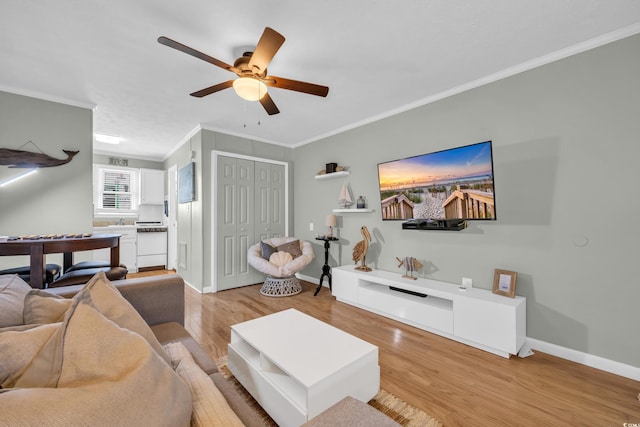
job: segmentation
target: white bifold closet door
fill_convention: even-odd
[[[217,220],[215,273],[218,291],[262,282],[264,276],[250,267],[247,261],[247,252],[249,247],[259,241],[270,237],[283,236],[285,231],[285,179],[284,166],[276,164],[223,156],[218,156],[217,173]]]

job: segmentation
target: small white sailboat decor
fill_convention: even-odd
[[[347,208],[353,204],[353,202],[350,196],[346,182],[343,184],[339,195],[338,202],[339,207],[343,209]]]

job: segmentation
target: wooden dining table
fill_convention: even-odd
[[[46,254],[63,253],[63,272],[73,265],[73,252],[110,248],[110,266],[118,267],[120,263],[119,242],[120,234],[95,234],[93,235],[79,235],[72,237],[45,237],[23,238],[0,241],[0,256],[30,255],[30,287],[41,289],[44,287]]]

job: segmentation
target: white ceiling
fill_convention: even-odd
[[[640,31],[640,0],[328,0],[322,1],[208,0],[11,0],[3,2],[0,14],[0,90],[84,106],[95,106],[94,132],[124,137],[124,142],[117,146],[95,143],[95,152],[155,160],[165,159],[194,129],[203,128],[294,147],[455,93]],[[156,42],[162,34],[232,65],[238,47],[256,44],[266,25],[285,35],[286,41],[269,66],[269,74],[330,86],[329,96],[324,98],[273,88],[269,92],[282,113],[268,117],[259,104],[241,100],[231,88],[198,100],[188,93],[234,78],[234,74]],[[15,148],[23,142],[0,141],[2,147]]]

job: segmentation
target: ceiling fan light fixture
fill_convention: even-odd
[[[248,77],[241,77],[233,81],[233,87],[238,96],[246,100],[251,101],[257,101],[266,95],[267,91],[267,86],[261,81],[254,78]]]

